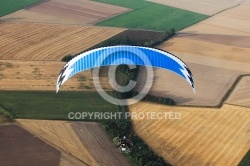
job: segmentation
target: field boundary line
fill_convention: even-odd
[[[236,4],[236,5],[222,10],[218,12],[211,15],[211,17],[216,16],[216,15],[226,11],[237,7],[241,5],[242,4]]]
[[[207,23],[202,23],[204,24],[212,26],[221,28],[226,29],[227,29],[231,30],[245,33],[250,34],[249,32],[244,31],[231,28],[220,26],[215,24]],[[237,35],[232,35],[235,36]]]
[[[172,107],[189,107],[204,108],[222,108],[224,104],[228,104],[224,102],[229,98],[229,97],[232,93],[233,91],[237,86],[242,79],[243,78],[249,76],[250,76],[250,74],[242,74],[238,76],[237,77],[232,85],[227,91],[221,100],[220,100],[219,104],[218,104],[214,106],[204,106],[200,105],[202,106],[192,105],[175,105]],[[244,107],[246,106],[242,106],[240,107]],[[246,108],[248,108],[247,106]]]
[[[240,4],[236,4],[238,5],[233,6],[218,12],[212,15],[207,15],[208,17],[202,20],[187,27],[183,28],[178,31],[177,32],[187,29],[196,25],[200,23],[204,24],[208,24],[208,23],[205,22],[206,20],[212,18],[216,15],[218,14],[226,11],[237,7],[241,5]],[[213,25],[211,24],[209,24],[209,25]],[[225,28],[224,26],[223,28]]]
[[[90,166],[89,164],[82,160],[76,157],[70,153],[65,151],[61,148],[55,145],[49,141],[44,138],[40,136],[39,136],[30,130],[28,129],[20,123],[21,122],[16,121],[16,124],[20,126],[22,128],[38,138],[47,144],[58,150],[59,152],[63,152],[63,153],[67,154],[73,158],[89,166]],[[66,120],[65,122],[67,122]],[[69,121],[68,123],[70,123]]]
[[[50,1],[51,0],[41,0],[41,1],[26,7],[19,10],[25,9],[23,10],[29,9],[33,7],[37,6]],[[10,14],[11,14],[11,13],[10,12]]]
[[[227,103],[223,103],[226,105],[235,106],[245,108],[250,108],[250,107],[240,105],[236,104]]]
[[[109,17],[106,17],[105,19],[105,17],[101,19],[96,20],[88,23],[87,25],[89,25],[98,26],[96,24],[103,21],[114,18],[121,15],[134,11],[134,9],[129,9],[131,8],[122,7],[128,9],[127,11],[123,11],[119,13],[114,14]],[[101,4],[105,4],[107,3],[103,3]],[[93,1],[96,2],[98,1]],[[112,5],[115,6],[117,5]],[[117,6],[120,7],[122,6]],[[98,3],[100,3],[99,1]]]

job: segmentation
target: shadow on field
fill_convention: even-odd
[[[190,102],[194,100],[193,98],[184,97],[180,96],[175,96],[177,95],[172,94],[168,91],[164,91],[164,93],[161,91],[154,91],[156,90],[152,91],[151,90],[150,94],[155,96],[167,98],[173,99],[175,101],[176,105],[182,105],[188,102]]]

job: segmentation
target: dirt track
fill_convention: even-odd
[[[16,125],[12,124],[13,125],[6,125],[0,126],[0,150],[1,148],[0,155],[0,165],[3,166],[12,165],[25,166],[30,165],[43,166],[47,165],[48,166],[54,166],[59,165],[60,159],[60,152],[55,149],[39,139],[20,127]]]
[[[177,107],[171,107],[149,103],[141,102],[130,106],[130,112],[142,112],[146,114],[148,112],[176,112],[181,114],[181,118],[176,120],[172,119],[145,119],[133,120],[134,128],[137,133],[155,152],[174,165],[204,165],[208,166],[217,165],[224,165],[233,166],[238,164],[249,150],[250,146],[249,142],[250,118],[250,108],[239,107],[235,106],[225,105],[220,109],[212,108]]]

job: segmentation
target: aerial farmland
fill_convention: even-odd
[[[219,1],[211,0],[125,0],[25,0],[21,1],[7,0],[1,0],[0,7],[0,165],[13,166],[19,165],[78,166],[157,165],[189,166],[193,165],[216,166],[246,166],[250,165],[250,50],[250,0],[223,0]],[[63,85],[59,93],[56,93],[58,75],[67,62],[78,55],[91,49],[111,45],[131,45],[153,47],[173,54],[185,62],[192,72],[195,85],[194,91],[182,78],[169,71],[158,68],[153,68],[153,84],[148,95],[161,99],[172,100],[174,104],[168,105],[159,102],[143,100],[127,107],[116,106],[108,102],[98,94],[94,84],[92,69],[81,72],[74,76]],[[122,110],[131,113],[169,112],[181,114],[179,119],[149,119],[143,118],[117,122],[112,120],[70,119],[68,113],[107,113],[118,112]],[[119,137],[124,137],[123,133],[133,142],[134,150],[126,154],[122,154],[114,140]],[[144,88],[148,74],[145,67],[139,66],[136,78],[137,84],[134,90],[138,92]],[[100,81],[104,91],[110,93],[114,91],[108,76],[108,68],[101,68]],[[123,81],[130,77],[125,73],[118,71],[119,81]]]

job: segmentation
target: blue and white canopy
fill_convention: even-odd
[[[177,74],[185,79],[192,87],[195,92],[195,88],[192,74],[190,70],[186,64],[181,60],[175,56],[170,53],[160,50],[153,48],[144,47],[136,46],[127,46],[121,45],[119,46],[114,46],[97,48],[83,53],[77,56],[70,61],[64,66],[59,75],[57,83],[56,89],[58,93],[60,87],[71,77],[79,72],[93,68],[104,66],[117,65],[125,64],[130,65],[135,65],[150,66],[164,69],[169,70]]]

